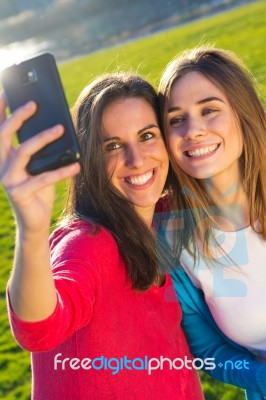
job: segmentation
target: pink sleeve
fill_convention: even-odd
[[[60,229],[53,236],[51,242],[51,257],[53,274],[55,285],[57,292],[57,305],[52,315],[44,320],[33,322],[23,321],[16,316],[12,310],[7,293],[7,297],[9,316],[12,332],[19,345],[29,351],[40,351],[49,350],[55,347],[67,339],[77,330],[89,323],[92,314],[93,306],[95,299],[95,287],[99,278],[97,267],[100,241],[95,237],[84,234],[83,230],[73,230],[69,232]]]

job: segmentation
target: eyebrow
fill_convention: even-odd
[[[225,102],[223,100],[219,98],[214,96],[209,96],[211,97],[204,98],[200,100],[195,104],[202,104],[213,101],[219,101],[223,103]],[[177,107],[172,107],[168,109],[168,113],[175,112],[173,111],[178,111],[182,109],[181,107],[175,106]]]
[[[154,124],[150,124],[145,127],[141,129],[137,132],[138,134],[138,135],[144,132],[149,129],[154,128],[160,129],[159,128],[159,126]]]
[[[105,143],[110,141],[119,140],[117,141],[122,140],[118,137],[106,137],[108,138],[104,138],[103,141]]]
[[[154,124],[150,124],[145,127],[139,130],[137,133],[139,135],[146,131],[147,130],[152,128],[156,128],[159,129],[159,126]],[[120,141],[121,139],[120,137],[116,136],[114,137],[108,137],[103,139],[104,143],[111,141]]]

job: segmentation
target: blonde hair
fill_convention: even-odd
[[[163,122],[163,128],[167,144],[168,130],[167,117],[169,101],[172,86],[176,81],[190,72],[199,72],[212,82],[224,93],[239,121],[244,140],[243,151],[240,159],[243,177],[243,186],[250,204],[250,222],[252,229],[256,231],[255,221],[259,219],[260,233],[266,241],[266,187],[265,183],[266,169],[266,124],[265,111],[255,89],[253,79],[242,63],[232,52],[212,47],[199,47],[183,53],[171,61],[166,68],[162,76],[159,87],[160,110]],[[196,179],[188,175],[180,169],[169,151],[171,163],[174,173],[172,174],[173,206],[180,210],[184,210],[186,215],[185,228],[178,240],[177,248],[178,256],[184,247],[188,249],[192,247],[191,254],[195,254],[196,249],[194,236],[195,231],[204,245],[204,248],[208,255],[208,247],[212,223],[209,211],[210,203],[208,195]],[[204,218],[204,227],[199,224]]]

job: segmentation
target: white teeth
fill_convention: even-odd
[[[133,185],[143,185],[147,183],[151,178],[153,175],[153,171],[151,171],[149,172],[137,177],[130,177],[125,179],[127,182]]]
[[[217,144],[210,146],[194,150],[187,151],[187,154],[191,157],[198,157],[204,155],[205,155],[214,151],[218,148],[218,144]]]

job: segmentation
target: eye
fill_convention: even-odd
[[[122,146],[120,143],[116,142],[110,142],[112,143],[108,143],[105,147],[106,152],[111,152],[119,149],[123,147]]]
[[[155,136],[154,133],[148,132],[144,132],[146,133],[141,134],[140,139],[140,141],[146,141],[151,139]]]
[[[173,126],[178,125],[185,121],[185,116],[176,116],[172,117],[169,121],[170,126]]]
[[[207,107],[202,110],[202,115],[206,115],[211,114],[217,111],[218,111],[218,110],[212,107]]]

